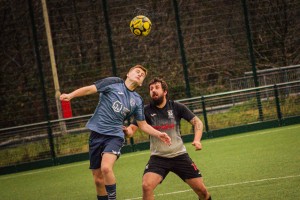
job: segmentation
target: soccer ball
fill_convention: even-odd
[[[150,33],[152,24],[150,20],[146,17],[142,15],[138,15],[131,20],[130,25],[130,29],[133,34],[137,36],[146,36]]]

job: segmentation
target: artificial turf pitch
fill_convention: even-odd
[[[268,199],[273,200],[300,199],[300,125],[295,125],[252,132],[206,140],[202,140],[203,150],[196,152],[190,142],[185,144],[190,155],[201,171],[206,185],[214,200],[233,200],[237,199],[242,200],[255,200]],[[0,176],[0,199],[3,200],[73,200],[96,199],[95,189],[91,173],[88,167],[88,161],[75,163],[12,174]],[[130,153],[122,155],[116,163],[114,169],[117,180],[117,196],[119,200],[126,199],[142,199],[142,194],[141,183],[143,170],[149,157],[149,151],[139,151],[141,152]],[[160,200],[196,200],[197,198],[192,190],[178,177],[170,173],[161,185],[159,185],[155,191],[155,199]]]

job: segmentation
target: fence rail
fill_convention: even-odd
[[[269,85],[282,83],[300,80],[300,65],[292,65],[290,66],[289,66],[274,68],[262,70],[258,70],[257,73],[258,81],[260,86],[264,86]],[[239,90],[254,87],[253,76],[253,72],[248,71],[250,72],[245,72],[243,77],[236,78],[232,79],[230,79],[230,86],[231,90]]]
[[[177,100],[187,106],[196,114],[200,116],[205,126],[205,132],[203,138],[211,137],[215,137],[214,132],[230,128],[234,128],[254,124],[263,124],[274,120],[277,127],[287,124],[287,120],[291,117],[300,117],[300,81],[291,82],[246,89],[196,97]],[[56,164],[56,160],[66,156],[70,156],[88,152],[88,143],[89,131],[84,127],[87,121],[92,115],[85,115],[83,116],[60,120],[56,120],[8,128],[0,129],[0,153],[1,159],[0,168],[19,165],[36,161],[48,159],[53,160],[53,164]],[[127,150],[131,151],[135,151],[138,144],[148,142],[147,134],[135,136],[132,140],[127,140]],[[189,136],[192,132],[192,128],[188,123],[182,122],[181,131],[183,136]],[[62,120],[66,123],[67,131],[63,132],[59,127]],[[260,107],[263,112],[263,121],[260,120],[258,109]],[[261,104],[258,104],[256,96],[259,92],[261,99]],[[51,136],[47,129],[51,129]]]

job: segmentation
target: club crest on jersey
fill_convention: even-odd
[[[134,99],[132,97],[130,100],[130,104],[131,106],[135,106],[136,103]]]
[[[174,118],[173,111],[174,110],[170,110],[166,111],[168,112],[168,117],[169,119],[173,119]]]
[[[116,112],[120,112],[122,110],[123,106],[121,102],[117,101],[115,101],[112,106],[113,110]]]

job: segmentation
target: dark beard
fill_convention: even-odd
[[[153,105],[157,106],[163,103],[164,98],[165,97],[161,96],[157,99],[152,99],[151,97],[151,101]]]

